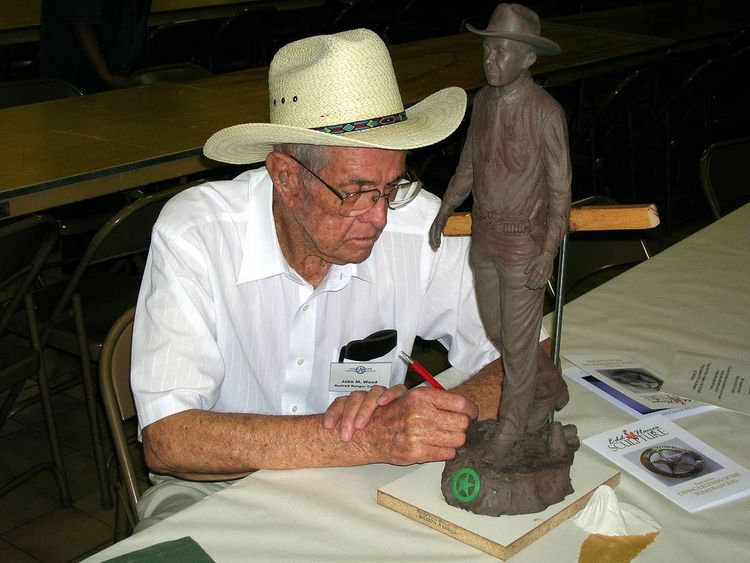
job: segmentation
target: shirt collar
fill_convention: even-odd
[[[256,281],[282,274],[288,275],[293,279],[302,279],[289,265],[282,252],[278,240],[272,211],[273,189],[272,181],[268,173],[262,173],[257,180],[251,178],[248,183],[248,202],[246,210],[247,223],[243,249],[243,256],[237,280],[238,284]],[[374,282],[374,271],[371,265],[372,255],[360,264],[333,265],[325,279],[333,281],[333,285],[342,287],[347,284],[350,278],[355,277],[366,282]]]
[[[272,198],[273,188],[271,177],[266,173],[251,177],[246,188],[248,192],[246,214],[247,219],[242,261],[237,280],[238,284],[254,281],[285,273],[290,273],[291,269],[283,256],[278,240],[272,214]]]
[[[496,89],[499,97],[507,104],[511,104],[515,102],[524,95],[527,90],[532,86],[533,82],[532,78],[529,72],[523,72],[511,85],[501,86]]]

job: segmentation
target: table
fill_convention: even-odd
[[[494,558],[376,504],[376,489],[411,470],[384,464],[356,468],[260,471],[172,517],[93,556],[90,561],[99,561],[163,541],[190,535],[217,561],[259,560],[354,561],[390,560],[411,561],[490,561]],[[750,302],[746,288],[750,273],[750,204],[565,306],[563,353],[626,351],[666,376],[674,353],[683,349],[749,360]],[[687,513],[625,473],[616,491],[620,501],[631,503],[651,514],[664,528],[658,537],[640,556],[637,561],[745,561],[750,544],[750,500],[746,499],[700,513]],[[745,466],[750,466],[750,417],[719,409],[679,420],[678,424]],[[575,383],[570,383],[571,401],[557,419],[576,423],[583,438],[632,420],[627,414]],[[575,561],[585,534],[569,520],[515,556],[512,562]],[[583,447],[576,455],[579,460],[597,456]],[[454,382],[456,373],[446,374]]]
[[[0,172],[0,217],[15,216],[175,177],[201,172],[219,164],[202,158],[201,148],[206,139],[218,129],[238,123],[268,121],[267,69],[252,69],[181,84],[163,84],[102,93],[0,110],[0,152],[3,156]],[[462,34],[392,46],[391,53],[405,104],[414,103],[443,87],[457,85],[471,91],[485,84],[482,62],[482,39],[474,34]],[[547,79],[570,80],[616,67],[622,68],[663,57],[671,41],[595,30],[578,29],[550,24],[544,28],[545,33],[561,44],[564,53],[557,57],[542,57],[532,68],[533,74]]]
[[[322,4],[323,0],[152,0],[152,7],[149,17],[149,26],[153,27],[181,19],[190,19],[197,18],[206,19],[225,18],[231,16],[248,7],[258,7],[277,6],[281,11]],[[40,19],[42,0],[0,0],[0,45],[37,41],[39,37]]]
[[[558,23],[602,30],[607,30],[670,39],[676,42],[674,51],[681,52],[709,46],[724,44],[743,28],[750,27],[750,4],[744,0],[670,0],[672,1],[641,4],[618,9],[597,11],[549,19]]]

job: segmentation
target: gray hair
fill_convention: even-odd
[[[279,152],[286,154],[296,159],[315,173],[319,173],[328,163],[331,152],[328,146],[306,144],[294,143],[285,143],[283,144],[274,145],[273,150]],[[307,170],[302,172],[309,176]]]

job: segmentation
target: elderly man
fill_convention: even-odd
[[[431,228],[430,243],[434,249],[440,247],[442,233],[449,215],[472,191],[474,196],[472,243],[469,260],[474,271],[479,308],[488,334],[502,352],[505,376],[498,433],[485,459],[500,463],[510,447],[528,431],[537,430],[546,420],[552,408],[561,408],[567,401],[567,390],[559,373],[537,346],[543,307],[544,285],[551,276],[554,258],[568,225],[571,175],[564,113],[558,103],[531,79],[529,68],[536,60],[537,54],[556,54],[560,49],[555,43],[541,36],[538,16],[531,10],[517,4],[499,4],[484,31],[468,25],[469,30],[484,37],[484,68],[488,84],[476,96],[467,137],[457,169],[446,191],[440,211]]]
[[[477,311],[466,240],[452,239],[436,254],[429,249],[428,229],[439,207],[439,199],[420,189],[421,183],[405,167],[406,150],[438,142],[457,128],[465,110],[465,93],[459,88],[446,88],[404,111],[387,49],[377,35],[367,30],[354,30],[334,35],[306,38],[280,49],[269,68],[270,123],[236,125],[217,132],[203,147],[207,157],[230,163],[265,162],[265,167],[247,171],[232,181],[213,182],[187,190],[168,202],[155,227],[135,319],[132,379],[146,459],[155,483],[139,502],[139,530],[254,470],[355,465],[377,462],[403,464],[450,459],[464,442],[470,420],[497,416],[502,374],[497,350],[487,338]],[[452,365],[473,376],[451,393],[423,387],[407,393],[403,383],[407,366],[398,360],[399,349],[409,353],[416,335],[446,342]],[[339,355],[343,346],[384,330],[395,331],[394,343],[377,353],[382,385],[351,393],[341,388]]]

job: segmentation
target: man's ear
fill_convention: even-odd
[[[536,62],[537,58],[536,52],[530,49],[526,56],[525,65],[526,70]]]
[[[292,159],[283,153],[279,152],[271,152],[266,158],[265,164],[273,183],[274,189],[283,202],[289,207],[293,207],[299,198],[298,190],[301,189],[301,184],[299,179],[299,175],[294,168],[295,163]]]

